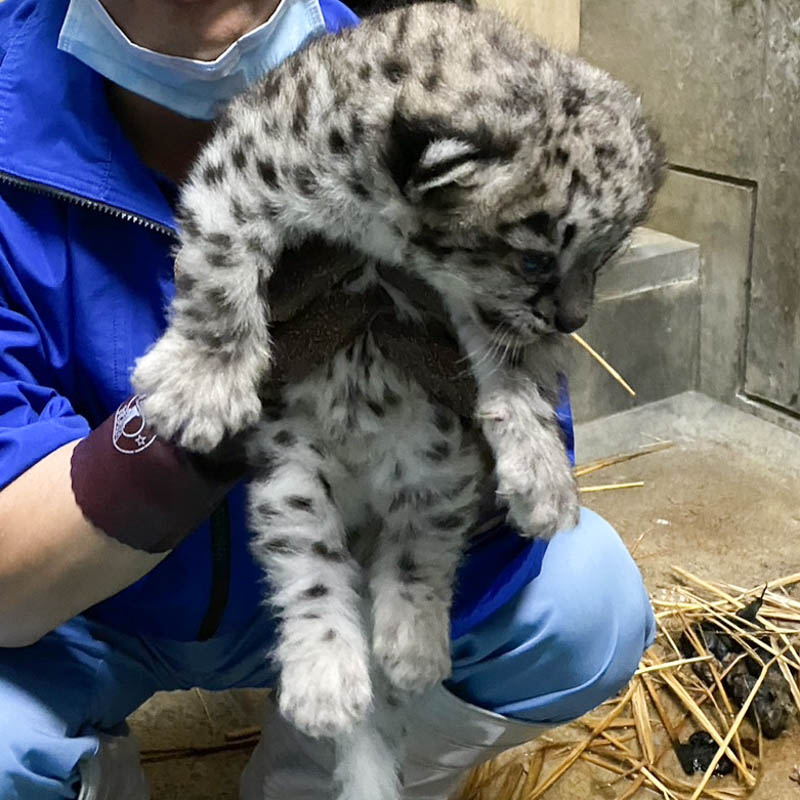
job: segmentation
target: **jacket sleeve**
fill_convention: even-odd
[[[90,429],[88,422],[75,413],[69,401],[54,389],[55,377],[45,343],[47,336],[36,316],[33,304],[27,301],[12,262],[11,252],[0,231],[0,490],[42,458],[66,443],[86,436]]]
[[[334,34],[348,27],[356,26],[360,21],[358,16],[347,6],[339,0],[321,0],[320,6],[327,29],[329,33]]]

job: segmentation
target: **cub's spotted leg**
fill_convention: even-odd
[[[450,614],[454,577],[468,530],[475,523],[476,507],[475,477],[481,468],[475,450],[463,443],[460,425],[450,413],[440,409],[434,414],[440,425],[431,424],[425,446],[412,457],[397,461],[395,468],[397,479],[392,497],[385,512],[370,575],[370,584],[373,600],[373,650],[389,681],[401,691],[419,692],[450,675]]]
[[[554,356],[559,344],[551,345],[544,341],[530,346],[521,364],[516,366],[496,363],[483,355],[493,352],[493,345],[461,309],[455,309],[454,320],[463,349],[470,354],[478,387],[476,413],[483,433],[494,455],[498,498],[508,506],[510,518],[524,536],[549,538],[558,531],[574,528],[579,518],[579,502],[576,482],[568,459],[553,405],[545,396],[544,388],[555,386]]]
[[[254,424],[260,416],[259,382],[269,368],[270,360],[266,300],[262,278],[263,262],[226,234],[218,232],[186,241],[179,251],[176,262],[176,295],[170,310],[170,324],[166,332],[137,363],[132,380],[135,390],[142,395],[145,415],[160,435],[194,451],[209,452],[227,435],[233,435]]]
[[[275,165],[268,159],[252,156],[237,161],[224,131],[220,130],[203,152],[182,192],[179,214],[180,248],[176,257],[176,294],[170,309],[169,329],[137,363],[133,378],[134,389],[143,396],[144,413],[159,434],[199,453],[213,450],[225,436],[234,435],[256,423],[260,416],[259,389],[271,366],[268,284],[281,253],[294,241],[291,226],[275,217],[279,208],[289,215],[293,195],[277,186]]]
[[[254,536],[251,546],[255,558],[268,574],[269,601],[280,621],[274,657],[280,672],[278,703],[283,714],[304,733],[313,736],[335,736],[349,731],[367,715],[372,698],[367,641],[362,626],[359,595],[356,590],[357,568],[347,551],[342,519],[332,500],[323,457],[310,441],[288,422],[263,422],[248,446],[248,458],[256,470],[249,489],[249,519]]]

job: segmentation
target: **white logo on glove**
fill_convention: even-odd
[[[134,396],[122,404],[115,413],[113,432],[113,444],[116,450],[125,454],[135,454],[141,452],[151,445],[156,438],[156,434],[146,431],[146,422],[138,402],[139,396]]]

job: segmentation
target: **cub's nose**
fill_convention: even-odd
[[[582,327],[585,323],[588,317],[588,313],[577,310],[560,308],[556,313],[554,322],[557,330],[563,333],[571,333]]]

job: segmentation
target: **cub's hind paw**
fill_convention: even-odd
[[[366,717],[372,705],[372,689],[366,657],[341,639],[337,642],[331,641],[315,656],[297,660],[282,667],[278,703],[282,714],[303,733],[313,737],[335,737],[347,733]]]
[[[391,684],[404,692],[418,693],[446,679],[451,673],[451,662],[449,636],[449,616],[447,606],[439,601],[428,602],[421,599],[415,602],[398,597],[396,601],[385,608],[376,609],[373,639],[373,650],[377,660]]]

